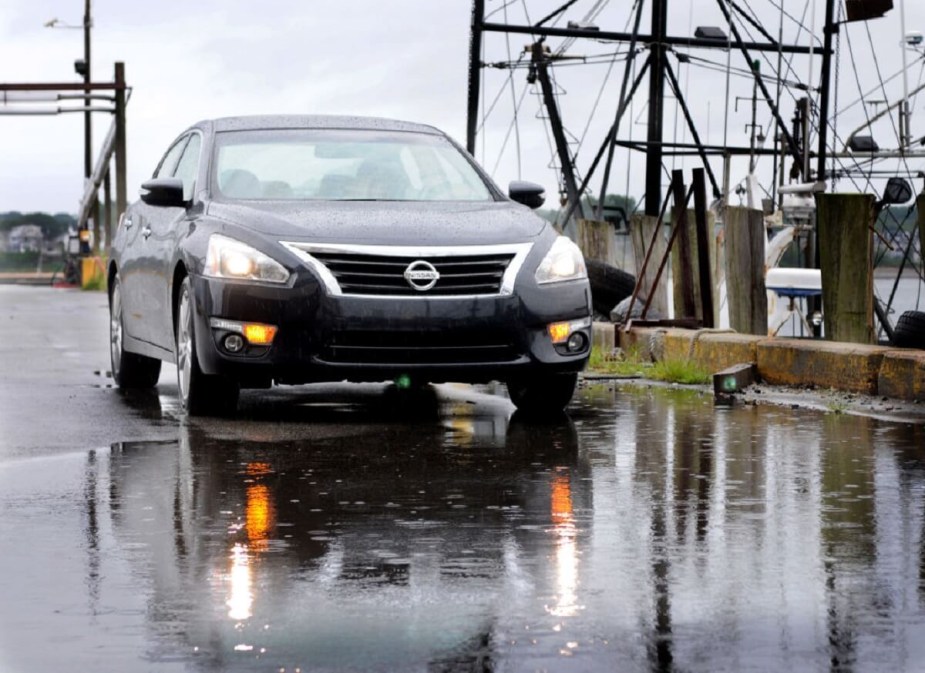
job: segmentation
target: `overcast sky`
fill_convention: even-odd
[[[393,117],[434,124],[465,143],[468,44],[471,3],[467,0],[315,0],[311,2],[234,0],[136,2],[97,0],[93,1],[93,80],[111,82],[114,61],[123,61],[133,90],[128,112],[129,198],[135,199],[140,182],[148,177],[168,143],[185,127],[203,118],[253,113],[330,113]],[[83,181],[83,115],[35,116],[0,116],[0,210],[76,212]],[[502,185],[519,176],[545,184],[550,201],[556,201],[557,177],[550,165],[550,146],[535,90],[525,84],[526,71],[488,70],[484,82],[485,108],[498,100],[485,124],[476,155]],[[4,0],[0,12],[0,82],[78,82],[72,63],[83,54],[82,30],[42,27],[51,18],[79,27],[83,13],[83,0]],[[624,64],[618,63],[555,69],[565,123],[575,140],[581,170],[590,163],[616,106]],[[678,70],[701,134],[707,142],[747,144],[746,126],[751,116],[749,100],[734,106],[736,97],[751,97],[752,86],[745,78],[732,80],[727,123],[725,77],[706,68],[683,66]],[[840,63],[839,105],[846,104],[877,83],[877,65],[885,78],[899,71],[902,61],[899,1],[889,17],[864,26],[854,24],[843,31],[843,48],[850,35],[859,75],[857,81],[846,47]],[[670,33],[690,34],[697,25],[724,25],[715,0],[671,0]],[[485,0],[492,21],[535,22],[560,3],[548,0]],[[566,17],[581,20],[598,4],[604,7],[594,21],[604,30],[624,31],[630,22],[629,0],[579,0]],[[614,191],[641,197],[643,158],[617,154]],[[516,60],[530,37],[485,35],[485,61]],[[645,99],[639,96],[621,136],[645,137]],[[780,26],[774,0],[746,2],[775,36]],[[925,5],[906,0],[907,31],[925,29]],[[613,45],[577,41],[565,54],[583,56],[613,52]],[[669,139],[691,141],[671,104],[665,122]],[[782,0],[787,13],[811,26],[806,0]],[[863,117],[864,104],[847,111],[838,127],[845,136]],[[785,18],[785,40],[808,44],[808,34]],[[920,83],[922,58],[910,50],[909,85]],[[872,98],[896,99],[902,92],[901,76]],[[810,62],[802,57],[793,60],[793,77],[807,82]],[[96,149],[111,119],[98,113],[93,127]],[[922,97],[914,109],[913,132],[925,136]],[[887,119],[876,135],[884,147],[897,145]],[[692,54],[724,64],[725,51],[697,52]],[[792,99],[785,95],[781,110],[786,120],[793,115]],[[763,107],[758,121],[767,132],[771,117]],[[525,90],[514,129],[514,106]],[[742,67],[741,55],[733,53],[732,65]],[[824,1],[818,0],[817,34]],[[689,160],[676,167],[692,168],[696,162]],[[732,169],[737,182],[745,168]],[[549,40],[555,50],[562,40]],[[877,62],[869,45],[876,45]]]

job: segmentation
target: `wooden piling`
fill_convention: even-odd
[[[725,282],[726,257],[725,246],[725,222],[716,222],[711,212],[708,222],[708,242],[711,255],[711,275],[712,285],[715,289],[713,310],[714,326],[719,326],[721,322],[722,305],[719,293],[721,288]]]
[[[658,271],[658,262],[664,255],[667,248],[667,242],[664,235],[660,234],[654,237],[655,242],[651,256],[651,260],[644,276],[640,278],[638,270],[642,270],[648,248],[652,240],[654,231],[661,227],[657,217],[635,214],[630,218],[630,232],[632,240],[637,274],[637,283],[640,288],[639,295],[651,299],[650,310],[655,310],[663,317],[668,318],[668,297],[665,283],[661,283],[655,289],[653,295],[653,287]]]
[[[725,219],[725,252],[727,299],[729,310],[730,327],[741,333],[766,336],[768,328],[768,305],[765,281],[765,231],[762,211],[739,207],[727,207]]]
[[[126,150],[127,146],[126,137],[126,85],[124,63],[116,62],[114,67],[115,91],[115,122],[116,126],[115,137],[116,194],[116,219],[120,218],[127,208],[127,161]]]
[[[103,231],[105,232],[106,250],[111,246],[115,227],[113,223],[112,181],[111,178],[111,172],[107,166],[103,180],[103,191],[104,195],[103,206]]]
[[[701,318],[703,327],[712,329],[716,324],[713,294],[714,288],[711,281],[713,276],[713,263],[710,253],[710,232],[712,228],[707,205],[704,169],[698,168],[693,170],[695,237],[694,235],[698,272],[696,278],[697,287],[695,293],[698,314]]]
[[[822,279],[822,291],[825,338],[834,341],[869,344],[875,343],[873,316],[872,227],[875,201],[873,195],[857,194],[817,194],[817,241]]]
[[[696,207],[687,211],[687,227],[691,258],[694,263],[693,274],[691,279],[694,305],[694,310],[690,317],[701,319],[704,327],[713,327],[717,322],[714,308],[713,293],[714,284],[713,278],[715,250],[708,234],[713,228],[713,219],[708,213],[698,214]],[[677,245],[672,248],[671,259],[672,276],[675,280],[673,287],[673,301],[675,307],[683,306],[684,299],[679,281],[683,276],[683,271],[680,261],[681,250]],[[681,316],[676,307],[675,317]],[[700,242],[702,236],[706,237],[704,243]],[[704,311],[704,299],[707,305]],[[702,273],[706,268],[706,276]],[[698,220],[702,217],[703,221]]]
[[[683,216],[676,242],[671,251],[672,297],[675,318],[695,318],[701,315],[698,277],[694,274],[690,259],[696,259],[698,254],[696,231],[696,223],[694,211],[689,209]],[[685,247],[689,258],[684,261]],[[694,302],[687,306],[686,302]]]
[[[592,259],[606,263],[612,266],[618,266],[616,256],[614,241],[613,225],[605,221],[577,219],[577,243],[586,259]]]
[[[689,213],[686,209],[678,211],[685,201],[686,189],[683,178],[683,171],[675,170],[672,174],[672,188],[674,203],[672,222],[677,221],[678,230],[677,241],[672,250],[672,265],[674,313],[676,318],[696,318],[698,314],[695,298],[695,278],[693,270],[693,243],[696,239],[696,225],[693,217],[688,217]]]

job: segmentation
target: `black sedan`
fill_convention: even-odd
[[[142,185],[141,199],[126,210],[114,237],[108,272],[113,377],[121,388],[155,387],[162,361],[176,362],[181,405],[191,415],[227,413],[236,408],[240,389],[326,381],[395,381],[401,388],[445,381],[476,382],[504,380],[515,406],[529,412],[559,411],[568,404],[591,347],[591,300],[585,264],[577,247],[529,209],[543,204],[542,187],[514,181],[506,197],[460,147],[440,131],[425,125],[366,118],[305,116],[253,116],[202,121],[183,132],[164,154],[151,179]]]

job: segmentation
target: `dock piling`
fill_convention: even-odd
[[[726,272],[730,327],[743,334],[768,335],[768,306],[765,281],[765,266],[764,255],[765,239],[763,215],[762,211],[740,207],[727,207],[725,219]]]
[[[817,214],[817,240],[822,278],[822,293],[825,336],[827,340],[852,343],[871,344],[876,343],[873,319],[872,225],[875,201],[873,195],[857,194],[821,194],[816,194]]]

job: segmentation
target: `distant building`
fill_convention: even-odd
[[[8,252],[38,252],[42,250],[44,243],[44,236],[41,228],[37,225],[26,224],[14,227],[10,230],[7,243],[7,248]]]
[[[62,256],[66,253],[69,236],[69,233],[64,233],[50,240],[46,240],[44,243],[43,255],[54,257]]]

